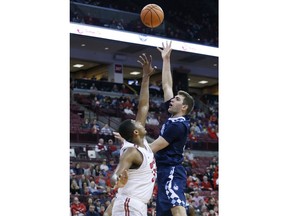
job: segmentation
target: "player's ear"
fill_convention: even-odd
[[[188,105],[183,104],[182,106],[182,110],[186,112],[188,108]]]
[[[139,133],[138,129],[135,129],[133,132],[134,135],[138,135]]]

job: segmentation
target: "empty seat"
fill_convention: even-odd
[[[88,150],[88,155],[89,159],[95,159],[96,158],[96,154],[95,150]]]
[[[75,148],[74,150],[74,148],[70,148],[70,157],[76,158]]]

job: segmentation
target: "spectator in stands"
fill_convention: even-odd
[[[94,181],[91,181],[90,183],[89,190],[89,194],[94,196],[95,195],[103,194],[102,193],[103,189],[97,185]]]
[[[212,185],[214,190],[218,190],[218,166],[217,166],[214,171],[212,181],[213,181]]]
[[[96,175],[95,182],[98,186],[100,188],[104,190],[106,190],[107,185],[106,180],[107,182],[107,178],[104,178],[106,177],[102,174],[104,173],[100,173],[99,177],[98,175],[97,177]]]
[[[96,119],[94,119],[91,124],[90,126],[91,128],[91,133],[94,134],[98,134],[100,131],[100,125],[98,124]]]
[[[193,142],[193,143],[197,143],[198,142],[197,137],[195,134],[195,132],[192,128],[192,130],[190,130],[190,132],[188,136],[189,140]]]
[[[218,123],[218,119],[216,114],[214,113],[216,112],[212,113],[213,114],[209,117],[211,118],[209,119],[212,124],[217,125]]]
[[[109,167],[108,167],[106,159],[103,159],[101,165],[100,164],[100,169],[105,176],[106,174],[109,169]]]
[[[133,107],[133,105],[129,97],[125,97],[123,101],[121,101],[121,106],[125,108],[126,107]]]
[[[201,131],[199,127],[195,121],[191,126],[190,128],[190,132],[191,131],[195,132],[193,133],[196,137],[200,137],[199,136],[201,133]]]
[[[115,145],[113,140],[111,139],[109,139],[108,142],[108,146],[107,146],[109,157],[112,156],[112,153],[117,150],[117,146]]]
[[[119,93],[119,90],[117,85],[115,83],[112,87],[111,92],[115,92]]]
[[[184,153],[184,154],[190,162],[194,159],[194,155],[191,149],[186,149]]]
[[[150,112],[148,115],[146,122],[146,124],[153,125],[159,126],[157,125],[159,125],[159,121],[158,120],[155,116],[155,114]]]
[[[95,167],[95,176],[96,176],[100,175],[101,171],[100,168],[100,164],[96,164]]]
[[[135,114],[132,109],[132,107],[126,107],[124,108],[124,112],[126,115],[130,115],[135,116]]]
[[[217,138],[218,140],[218,136],[214,127],[208,127],[208,133],[209,137],[216,140]]]
[[[95,165],[94,164],[90,164],[88,168],[84,169],[84,175],[81,176],[82,179],[82,176],[84,180],[85,178],[85,176],[91,176],[91,175],[95,176],[96,175],[95,171],[95,167],[94,169]]]
[[[89,210],[89,206],[94,204],[92,203],[94,202],[93,199],[93,197],[89,196],[88,198],[87,196],[87,200],[85,204],[87,210]]]
[[[201,183],[201,187],[200,185],[201,190],[206,191],[204,190],[208,191],[208,190],[212,191],[213,190],[212,187],[211,183],[208,181],[208,177],[204,175],[203,177],[203,181]]]
[[[193,110],[191,113],[191,119],[196,119],[197,113],[196,115],[196,110]]]
[[[83,190],[81,192],[82,195],[89,196],[90,194],[90,188],[89,190],[90,185],[89,183],[89,187],[86,183],[85,181],[83,184]]]
[[[122,84],[120,92],[124,94],[129,94],[129,90],[126,86],[125,84]]]
[[[72,168],[70,171],[70,186],[72,182],[72,180],[76,180],[77,182],[77,177],[74,172]]]
[[[206,172],[205,170],[204,176],[207,176],[208,180],[212,186],[213,183],[212,182],[213,177],[214,169],[211,169],[210,165],[209,167],[206,167]]]
[[[115,97],[114,99],[113,97],[110,105],[110,108],[114,109],[118,109],[119,105],[119,101],[118,98]]]
[[[203,132],[203,124],[201,119],[198,119],[197,121],[197,125],[199,128],[202,135]]]
[[[90,90],[97,90],[97,88],[95,84],[96,83],[92,83],[91,88],[90,86]]]
[[[85,173],[87,174],[82,174],[80,179],[79,180],[79,185],[80,189],[84,190],[82,189],[84,189],[84,184],[85,182],[87,186],[90,186],[90,182],[88,176],[93,175],[90,173]],[[93,166],[92,164],[91,166]]]
[[[206,206],[207,205],[202,205],[201,208],[200,212],[201,210],[201,216],[209,216],[209,212]]]
[[[111,200],[106,200],[104,204],[106,210],[108,208],[111,203]]]
[[[185,193],[193,194],[195,192],[192,180],[191,182],[188,183],[186,189],[185,188]]]
[[[156,84],[156,81],[151,81],[151,85],[150,83],[149,88],[150,90],[153,89],[159,92],[160,94],[161,88],[160,86]]]
[[[95,146],[96,158],[99,158],[106,157],[106,154],[107,148],[104,143],[104,139],[103,138],[99,138],[98,142]]]
[[[85,118],[85,119],[82,125],[81,126],[82,129],[91,129],[91,125],[88,118]]]
[[[186,200],[186,205],[185,209],[186,207],[186,212],[187,216],[195,216],[195,210],[192,204],[192,196],[190,194],[186,193],[185,192]]]
[[[84,169],[82,168],[80,163],[76,163],[74,168],[72,168],[74,174],[76,175],[80,175],[84,174]]]
[[[214,166],[214,169],[217,165],[218,167],[218,161],[217,157],[213,157],[211,161],[210,160],[210,165]]]
[[[200,183],[200,179],[198,178],[196,173],[193,173],[192,176],[193,180],[197,182],[199,185]]]
[[[193,206],[196,211],[198,210],[200,211],[201,209],[202,204],[203,206],[204,200],[202,196],[199,196],[199,192],[197,191],[196,191],[195,190],[194,195],[192,198],[193,202]]]
[[[91,204],[90,203],[89,207],[88,211],[87,211],[85,216],[100,216],[100,215],[95,209],[95,205]]]
[[[91,101],[91,105],[93,110],[96,111],[100,108],[101,104],[100,100],[97,100],[99,99],[95,96],[93,100]]]
[[[72,203],[70,208],[71,210],[72,216],[85,216],[86,211],[86,207],[83,203],[82,204],[79,200],[77,196],[75,198],[74,196],[73,203]]]
[[[95,198],[94,204],[96,208],[96,210],[100,215],[100,212],[101,202],[99,198],[97,198],[96,200]]]
[[[103,215],[105,211],[105,206],[106,205],[102,204],[100,206],[100,213],[99,211],[100,215]]]
[[[74,179],[73,179],[70,186],[70,194],[75,195],[79,195],[81,193],[80,188],[76,180]]]
[[[112,200],[115,196],[116,190],[113,189],[109,186],[107,186],[106,189],[106,195],[107,199]],[[109,183],[110,185],[112,184],[110,183]]]
[[[205,119],[206,115],[205,117],[205,112],[203,110],[199,109],[197,112],[197,117],[200,119]]]
[[[111,101],[112,103],[112,98],[109,96],[105,96],[102,101],[102,103],[101,103],[103,108],[109,109],[110,107]]]
[[[202,135],[207,135],[208,134],[208,130],[206,126],[204,125],[203,124],[202,131]]]
[[[102,127],[99,134],[100,134],[100,138],[103,138],[105,142],[106,140],[106,142],[110,139],[114,139],[112,127],[111,129],[108,124],[105,124],[104,127]]]
[[[213,210],[214,212],[214,207],[216,206],[216,202],[214,198],[215,197],[211,197],[211,195],[208,199],[208,204],[207,202],[206,206],[208,210],[208,211]]]
[[[192,184],[193,178],[193,176],[191,175],[186,175],[188,176],[187,179],[186,183],[187,187],[188,187],[191,182]]]
[[[183,159],[184,157],[184,159],[182,163],[183,167],[185,168],[186,172],[187,175],[191,175],[192,173],[192,167],[190,162],[186,156],[184,155]]]

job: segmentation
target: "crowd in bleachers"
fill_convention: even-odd
[[[137,95],[131,94],[118,93],[114,96],[104,95],[99,91],[95,91],[88,94],[81,94],[77,93],[73,94],[74,101],[88,109],[98,114],[107,115],[121,118],[122,121],[128,118],[135,119],[135,113],[137,113],[138,99]],[[218,98],[212,97],[208,100],[201,99],[203,102],[207,104],[208,109],[205,111],[196,105],[195,108],[191,114],[191,125],[189,137],[191,144],[205,141],[214,142],[218,142]],[[159,130],[163,122],[167,117],[166,111],[160,98],[151,97],[150,102],[150,112],[147,119],[147,129],[148,133],[152,138],[156,138],[159,134]],[[72,104],[71,111],[71,133],[77,133],[78,130],[81,133],[85,133],[101,134],[101,130],[99,125],[93,125],[93,121],[97,121],[94,119],[90,119],[89,127],[80,127],[84,120],[80,118],[78,114],[82,112],[73,105]],[[110,83],[110,89],[104,89],[110,93],[116,84]],[[93,88],[97,88],[98,82],[96,84],[91,82],[91,86],[95,84]],[[87,86],[86,89],[90,89],[91,87]],[[107,84],[105,88],[109,88]],[[89,119],[85,119],[85,121],[89,121]],[[98,131],[94,129],[98,127]],[[80,83],[79,79],[77,83]]]
[[[165,17],[164,21],[165,23],[163,31],[156,29],[155,30],[144,26],[139,19],[127,22],[123,19],[116,19],[112,17],[108,20],[102,20],[101,18],[93,16],[89,13],[84,13],[77,7],[77,3],[113,9],[121,11],[132,12],[139,16],[141,9],[147,4],[152,2],[144,0],[140,4],[133,1],[123,1],[99,0],[95,1],[87,0],[72,0],[71,5],[70,21],[74,22],[100,26],[147,34],[152,34],[169,38],[187,41],[200,44],[218,47],[218,1],[199,1],[201,0],[194,1],[186,0],[170,1],[168,6],[164,0],[155,2],[161,6],[165,13]]]
[[[71,161],[70,166],[70,199],[72,216],[77,215],[75,212],[77,208],[81,208],[84,216],[89,211],[90,205],[94,205],[93,209],[101,216],[115,195],[116,190],[111,187],[110,178],[117,163],[115,160],[110,159],[108,165],[106,157],[101,160],[76,162]],[[188,204],[192,206],[196,214],[205,216],[216,215],[218,214],[218,164],[217,157],[195,157],[191,160],[187,160],[190,165],[185,166],[188,171],[187,186],[186,195]],[[153,195],[148,205],[148,215],[153,215],[152,212],[155,212],[155,200],[157,193],[157,183],[154,189]],[[205,172],[199,173],[193,171],[195,166],[195,160],[198,167],[202,166]]]
[[[118,163],[119,159],[121,144],[113,137],[112,132],[118,128],[112,128],[109,124],[103,123],[96,118],[102,115],[119,117],[122,120],[126,118],[136,118],[133,114],[123,112],[127,106],[134,114],[137,113],[137,90],[125,93],[119,92],[113,96],[108,96],[116,84],[112,83],[101,86],[101,82],[88,82],[85,79],[85,85],[78,80],[78,84],[72,87],[70,110],[70,134],[77,134],[90,139],[83,143],[75,140],[71,137],[71,141],[74,141],[70,148],[76,153],[70,157],[70,199],[71,215],[102,215],[114,196],[116,192],[112,187],[110,181],[110,177]],[[199,99],[206,105],[206,109],[200,109],[196,103],[194,111],[191,114],[191,126],[187,144],[186,146],[183,164],[187,172],[187,189],[186,191],[187,203],[191,208],[195,215],[207,216],[218,215],[218,157],[195,157],[193,154],[193,145],[203,142],[204,136],[208,141],[218,145],[218,96],[204,95]],[[158,138],[160,127],[167,115],[160,103],[155,98],[149,102],[151,108],[147,120],[146,128],[148,136],[152,138]],[[155,199],[157,192],[157,185],[156,183],[153,195],[148,205],[148,216],[155,216]],[[95,114],[92,118],[85,116],[85,109]],[[77,92],[80,88],[82,93]],[[91,93],[91,86],[94,88]],[[90,156],[90,152],[95,153]]]

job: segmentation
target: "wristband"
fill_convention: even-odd
[[[111,181],[117,182],[119,178],[117,174],[115,173],[114,173],[111,178],[113,180]]]

